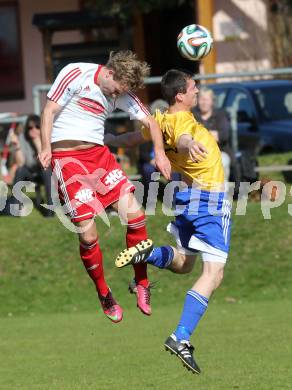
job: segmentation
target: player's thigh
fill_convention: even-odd
[[[225,264],[224,262],[210,261],[203,261],[203,272],[210,273],[217,273],[222,271],[223,269],[224,271]]]
[[[133,193],[133,191],[122,196],[118,201],[113,203],[112,206],[118,213],[121,219],[125,221],[140,217],[140,216],[144,215],[144,213],[141,206],[136,199]]]
[[[74,222],[74,226],[75,225],[77,229],[77,233],[81,242],[89,244],[93,242],[98,238],[96,226],[94,218],[90,218],[92,219],[87,219],[82,221],[76,222]]]

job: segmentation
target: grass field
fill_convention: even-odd
[[[181,305],[157,306],[152,318],[145,318],[136,310],[132,309],[127,310],[124,320],[118,325],[113,325],[99,313],[60,313],[0,319],[1,335],[1,365],[0,388],[8,390],[21,389],[76,390],[91,389],[178,389],[192,388],[199,389],[256,389],[291,389],[292,378],[291,367],[291,349],[292,337],[290,329],[292,318],[291,310],[286,310],[291,303],[284,301],[275,302],[245,303],[238,305],[212,304],[195,337],[199,362],[204,372],[199,376],[195,376],[184,369],[177,359],[163,350],[162,343],[177,320]]]
[[[195,342],[197,358],[203,372],[201,376],[194,376],[184,369],[178,360],[163,350],[163,342],[175,326],[179,317],[185,293],[199,272],[200,263],[193,274],[178,276],[149,267],[150,280],[157,281],[153,294],[153,315],[149,318],[142,315],[135,307],[134,297],[127,294],[127,284],[131,277],[131,269],[114,269],[113,259],[124,245],[124,232],[117,217],[112,217],[110,228],[98,221],[107,279],[126,312],[122,323],[114,325],[107,320],[101,312],[91,283],[80,264],[76,237],[62,226],[57,218],[45,219],[36,211],[24,218],[0,217],[0,254],[0,390],[25,389],[81,389],[187,389],[191,388],[208,390],[247,389],[292,389],[291,349],[292,341],[291,325],[292,319],[292,249],[291,245],[292,219],[288,212],[288,205],[292,200],[287,191],[286,201],[282,206],[271,211],[272,220],[263,219],[259,202],[249,202],[246,216],[234,216],[231,252],[223,284],[214,297],[206,314],[191,341]],[[160,206],[157,217],[148,217],[148,231],[158,245],[172,242],[171,238],[164,228],[170,219],[162,214]]]

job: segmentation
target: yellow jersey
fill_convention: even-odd
[[[185,176],[188,182],[192,183],[200,189],[208,191],[222,191],[224,180],[224,175],[221,157],[221,153],[215,139],[205,127],[196,121],[193,115],[190,111],[182,111],[171,114],[167,112],[161,113],[158,109],[153,116],[159,125],[163,135],[165,152],[171,163],[173,171],[178,172]],[[188,134],[192,136],[195,141],[199,142],[206,147],[208,153],[203,161],[199,162],[192,161],[188,153],[179,153],[176,148],[177,140],[184,134]],[[150,133],[146,127],[142,127],[142,134],[144,139],[151,140]]]

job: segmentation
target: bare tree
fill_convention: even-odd
[[[292,38],[292,0],[266,0],[268,12],[268,24],[269,38],[271,41],[271,51],[272,49],[271,62],[274,67],[287,67],[292,66],[292,48],[291,44]]]

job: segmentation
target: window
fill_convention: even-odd
[[[24,87],[22,69],[22,54],[19,30],[18,7],[17,2],[8,3],[0,3],[0,83],[1,86],[0,91],[0,101],[24,98]]]
[[[291,84],[279,86],[280,85],[272,85],[268,87],[262,88],[258,88],[253,91],[259,106],[261,114],[265,120],[291,120],[292,116],[292,82]]]
[[[227,90],[226,89],[218,88],[214,88],[213,92],[214,92],[216,98],[215,100],[215,104],[217,109],[221,109],[222,108],[227,94]]]
[[[227,104],[226,105],[226,110],[231,114],[236,113],[238,122],[248,122],[255,118],[255,111],[253,103],[250,97],[244,90],[238,89],[233,89],[228,96]]]

